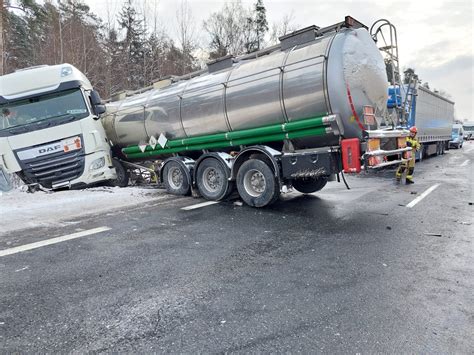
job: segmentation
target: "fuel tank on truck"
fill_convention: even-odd
[[[280,44],[267,50],[237,58],[224,58],[209,65],[207,70],[189,79],[180,79],[164,87],[150,90],[107,104],[107,115],[102,119],[108,136],[115,146],[123,147],[140,144],[147,144],[152,136],[156,138],[162,133],[169,139],[185,138],[245,129],[295,121],[327,114],[338,114],[340,130],[344,138],[361,138],[363,129],[376,129],[376,123],[369,127],[361,121],[363,106],[370,105],[382,111],[387,102],[387,78],[383,59],[366,28],[344,28],[321,34],[315,25],[281,38]],[[323,137],[310,137],[293,141],[295,148],[309,148],[338,144],[339,138],[336,134]]]

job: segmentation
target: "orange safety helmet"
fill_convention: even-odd
[[[409,130],[411,133],[417,134],[417,130],[416,126],[411,127]]]

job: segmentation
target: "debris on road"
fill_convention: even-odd
[[[162,190],[133,187],[123,188],[105,186],[83,189],[85,190],[72,190],[60,191],[46,194],[41,192],[33,194],[22,191],[19,188],[0,194],[0,235],[16,230],[32,227],[45,227],[55,225],[71,225],[70,219],[75,217],[102,212],[121,207],[143,203],[152,200],[166,198]],[[49,211],[61,211],[53,214]]]
[[[441,237],[444,235],[437,233],[425,232],[424,235],[431,236]]]

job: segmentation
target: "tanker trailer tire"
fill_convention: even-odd
[[[221,200],[228,196],[233,189],[233,183],[229,181],[230,171],[219,160],[212,158],[207,158],[202,161],[197,168],[196,179],[196,184],[201,196],[208,200],[215,201]]]
[[[115,169],[117,178],[110,181],[110,185],[116,187],[127,187],[129,182],[129,174],[127,170],[118,160],[114,158],[112,161],[113,166]]]
[[[163,169],[163,182],[168,193],[181,196],[188,195],[190,191],[190,182],[186,173],[185,168],[175,161],[169,161]]]
[[[315,179],[303,179],[293,180],[292,185],[295,189],[301,193],[308,194],[316,192],[322,189],[327,183],[327,179],[325,178],[319,178]]]
[[[242,164],[237,173],[237,188],[240,196],[247,205],[254,207],[263,207],[274,203],[278,198],[280,193],[279,184],[272,169],[263,161],[256,159],[249,159]]]

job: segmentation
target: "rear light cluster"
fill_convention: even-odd
[[[359,139],[355,138],[349,139],[344,139],[341,141],[341,145],[343,168],[344,173],[359,173],[361,170],[361,157],[360,144]]]

